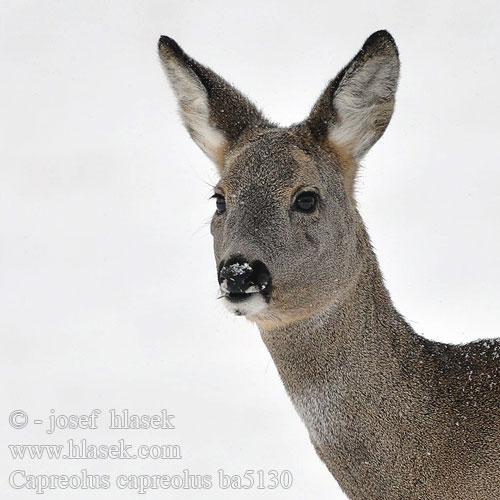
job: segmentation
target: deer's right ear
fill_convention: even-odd
[[[367,39],[362,48],[346,67],[328,85],[314,106],[306,123],[315,138],[349,156],[355,166],[375,142],[381,137],[391,118],[393,111],[400,67],[397,47],[391,35],[383,30],[373,34]],[[354,177],[355,171],[345,172],[350,182]]]
[[[158,46],[160,59],[172,86],[178,101],[180,113],[184,123],[192,138],[197,144],[216,164],[221,172],[223,166],[224,156],[229,147],[236,141],[247,128],[265,128],[272,126],[252,103],[235,88],[208,68],[200,64],[185,53],[174,40],[165,36],[161,36]]]

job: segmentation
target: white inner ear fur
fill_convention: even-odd
[[[173,60],[164,61],[165,68],[179,102],[180,113],[186,127],[197,144],[214,162],[219,163],[220,156],[226,147],[227,141],[223,133],[210,123],[210,111],[207,92],[203,85],[194,72],[190,69],[182,66]]]
[[[333,98],[333,105],[337,115],[337,120],[329,129],[328,138],[336,145],[349,151],[354,160],[360,160],[378,138],[386,127],[381,124],[387,124],[392,113],[394,102],[394,95],[398,73],[398,60],[385,57],[375,57],[349,73],[348,70]]]

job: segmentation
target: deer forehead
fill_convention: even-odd
[[[220,181],[218,186],[228,194],[234,196],[242,196],[249,193],[266,193],[288,200],[294,193],[302,188],[313,187],[318,189],[325,188],[331,177],[336,176],[335,167],[332,168],[331,161],[327,158],[328,165],[325,165],[325,160],[320,153],[286,130],[275,130],[260,134],[258,137],[247,141],[227,155]]]

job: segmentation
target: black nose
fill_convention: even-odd
[[[271,278],[269,271],[265,265],[260,261],[255,261],[249,262],[241,257],[235,257],[221,263],[219,270],[219,283],[223,291],[231,295],[236,295],[249,294],[257,292],[266,293],[269,289]]]

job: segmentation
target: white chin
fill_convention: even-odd
[[[238,302],[233,302],[228,299],[224,298],[223,302],[226,308],[231,312],[239,316],[252,316],[257,314],[263,310],[267,307],[267,303],[261,293],[252,293],[249,297],[242,301]]]

